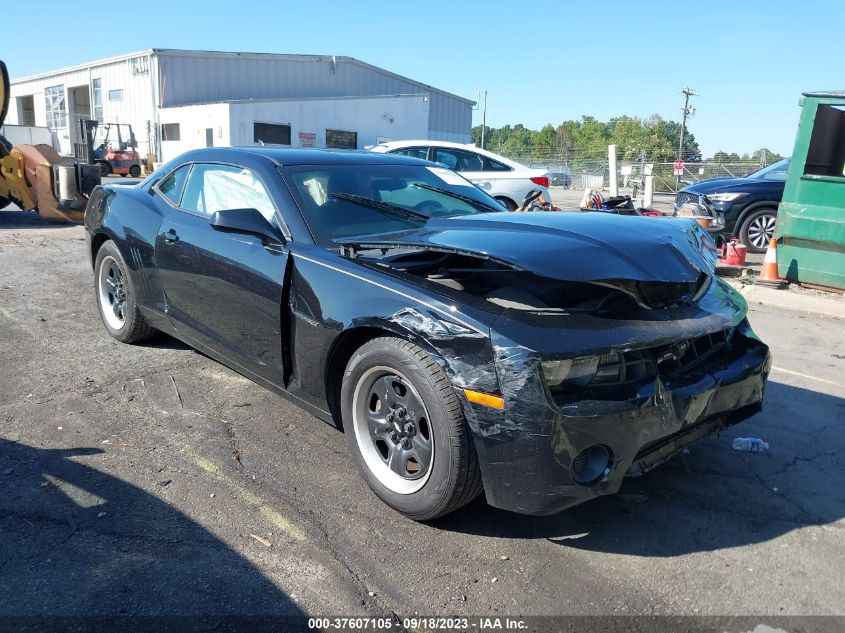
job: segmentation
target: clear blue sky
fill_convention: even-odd
[[[700,92],[693,102],[697,112],[689,126],[707,157],[719,149],[744,153],[766,146],[782,154],[790,154],[798,120],[798,99],[801,91],[845,88],[843,33],[845,3],[840,0],[696,0],[692,1],[616,0],[442,1],[315,0],[308,2],[246,0],[152,1],[88,5],[61,1],[38,7],[9,1],[0,12],[4,26],[1,54],[13,78],[146,48],[170,48],[348,55],[472,99],[480,87],[488,91],[488,125],[521,124],[534,128],[587,114],[602,120],[618,115],[647,116],[653,113],[679,120],[681,104],[680,91],[686,84]],[[102,13],[84,17],[88,9]]]

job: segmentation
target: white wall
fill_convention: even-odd
[[[285,100],[267,102],[233,103],[231,113],[232,145],[254,145],[253,132],[253,122],[291,124],[291,147],[301,147],[299,132],[316,134],[316,147],[324,148],[326,144],[326,129],[330,129],[357,132],[358,149],[377,144],[379,136],[395,140],[410,138],[425,138],[428,130],[429,101],[422,95],[406,95],[389,97]]]
[[[69,155],[73,153],[73,143],[79,141],[79,116],[73,117],[74,105],[70,88],[87,85],[91,104],[91,112],[86,115],[93,119],[93,103],[92,80],[100,78],[102,87],[102,99],[104,122],[127,123],[131,124],[137,140],[139,153],[145,155],[148,151],[146,124],[148,120],[154,126],[154,106],[151,62],[147,62],[148,73],[133,74],[132,57],[123,57],[108,62],[86,67],[75,67],[64,72],[48,74],[13,80],[10,87],[10,106],[7,124],[19,124],[16,97],[27,95],[34,95],[35,126],[47,126],[45,91],[47,87],[63,85],[65,89],[67,126],[53,129],[56,134],[60,153]],[[123,100],[109,101],[109,91],[123,89]]]
[[[169,140],[162,140],[161,144],[162,156],[162,161],[165,162],[188,150],[206,147],[206,129],[212,128],[213,146],[230,146],[229,103],[219,103],[159,109],[159,117],[162,125],[169,123],[178,123],[180,127],[180,137],[179,141]]]
[[[317,148],[326,147],[326,129],[358,132],[358,149],[377,144],[379,136],[393,140],[415,138],[426,138],[428,134],[428,102],[421,94],[370,98],[339,98],[238,102],[162,108],[159,115],[161,123],[180,123],[180,141],[162,141],[162,160],[168,161],[186,150],[206,147],[206,128],[213,128],[214,146],[257,146],[253,138],[253,122],[259,122],[291,125],[291,147],[301,147],[299,132],[315,134]]]

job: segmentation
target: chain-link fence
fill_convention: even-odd
[[[550,161],[546,160],[529,159],[522,161],[516,161],[529,167],[544,169],[549,172],[551,185],[577,189],[591,188],[600,189],[607,185],[609,174],[607,160]]]
[[[747,176],[765,166],[759,161],[742,161],[725,163],[720,161],[707,161],[695,163],[685,163],[681,175],[676,175],[674,169],[674,163],[657,163],[653,165],[652,173],[654,177],[655,191],[674,193],[679,189],[706,180],[725,178],[735,178]]]
[[[675,193],[680,189],[704,180],[743,177],[765,166],[764,162],[759,160],[726,162],[716,161],[686,162],[682,174],[676,177],[673,162],[652,161],[646,156],[637,161],[619,160],[617,164],[617,181],[622,189],[642,189],[644,180],[644,172],[651,168],[654,179],[654,188],[656,193]],[[505,153],[506,157],[528,167],[545,169],[549,172],[551,185],[577,189],[591,188],[596,189],[607,188],[609,180],[609,165],[607,159],[599,159],[546,156],[538,156],[529,154],[511,155]]]

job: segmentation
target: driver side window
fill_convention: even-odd
[[[209,217],[217,211],[244,208],[255,208],[271,223],[276,209],[263,184],[251,170],[231,165],[205,164],[196,164],[191,172],[187,182],[180,206],[185,209]]]

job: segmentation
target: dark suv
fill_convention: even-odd
[[[787,158],[766,167],[745,177],[739,178],[707,180],[687,187],[677,193],[675,203],[675,214],[684,203],[697,203],[724,215],[726,235],[737,236],[748,248],[750,252],[764,252],[775,230],[778,206],[782,197],[791,159]]]

